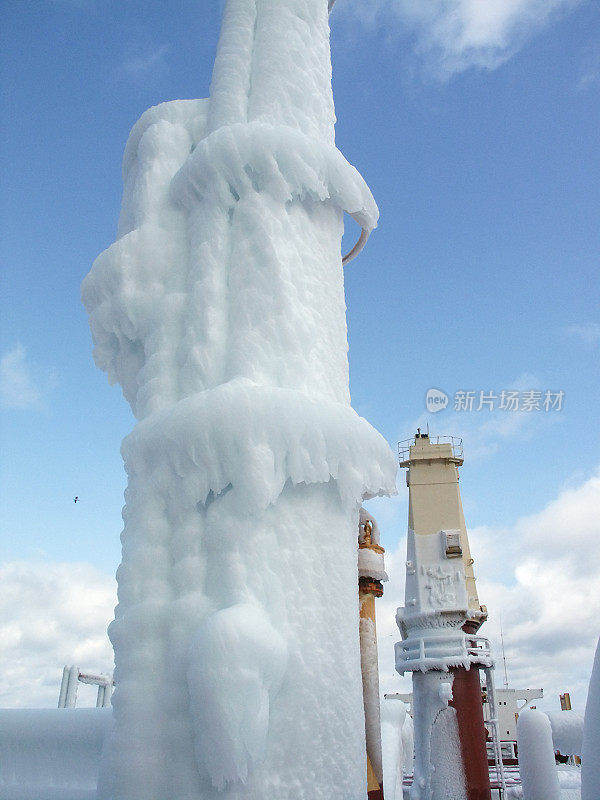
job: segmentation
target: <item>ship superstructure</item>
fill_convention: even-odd
[[[491,796],[479,672],[493,667],[488,642],[475,634],[487,616],[486,608],[479,603],[458,482],[458,468],[463,462],[461,441],[450,437],[431,438],[419,430],[413,440],[400,445],[400,466],[407,469],[407,483],[409,490],[409,511],[406,571],[405,606],[397,611],[397,622],[403,638],[396,646],[396,668],[399,673],[412,672],[415,715],[415,772],[411,800],[488,800]]]

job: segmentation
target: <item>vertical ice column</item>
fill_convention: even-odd
[[[94,360],[122,387],[139,421],[121,448],[128,476],[117,607],[109,632],[115,649],[114,734],[105,756],[98,797],[114,800],[313,799],[365,800],[365,748],[356,587],[356,526],[362,498],[394,491],[395,464],[385,441],[349,407],[346,325],[340,245],[343,211],[351,213],[366,230],[375,226],[378,212],[366,184],[334,146],[327,0],[227,0],[209,101],[174,101],[148,110],[132,130],[124,158],[125,186],[118,241],[98,258],[82,289],[95,342]],[[344,697],[335,690],[343,675]]]
[[[581,796],[582,800],[592,800],[600,782],[600,639],[596,647],[593,667],[590,679],[585,711],[582,750],[582,767]]]
[[[547,715],[542,712],[532,709],[527,709],[519,714],[517,725],[517,739],[519,759],[519,768],[523,791],[523,796],[530,800],[561,800],[561,791],[555,762],[551,723]]]

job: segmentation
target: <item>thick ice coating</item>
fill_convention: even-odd
[[[600,783],[600,639],[596,648],[594,663],[590,680],[586,705],[584,723],[581,792],[581,800],[593,800],[595,794]]]
[[[105,753],[99,795],[106,800],[315,799],[363,800],[367,790],[359,643],[356,532],[362,498],[394,491],[395,462],[387,444],[349,405],[346,323],[340,244],[345,211],[367,231],[377,224],[377,208],[365,182],[334,146],[327,0],[227,0],[209,100],[174,101],[149,109],[132,129],[124,156],[124,194],[117,241],[96,261],[83,286],[98,364],[122,389],[139,421],[122,446],[128,476],[118,605],[109,632],[116,651],[115,732]]]
[[[519,754],[519,764],[524,796],[533,800],[560,800],[561,792],[555,763],[551,724],[547,716],[542,712],[532,709],[526,709],[519,716],[517,724],[517,738]]]

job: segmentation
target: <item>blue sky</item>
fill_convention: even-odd
[[[574,576],[582,563],[596,563],[590,580],[597,580],[600,546],[593,541],[589,488],[598,468],[600,5],[592,2],[521,0],[476,5],[465,0],[435,0],[426,9],[417,0],[338,0],[331,18],[338,147],[366,178],[382,212],[365,252],[345,270],[353,404],[392,444],[413,434],[416,426],[428,424],[432,433],[463,436],[466,460],[460,480],[473,552],[490,573],[479,576],[498,605],[505,604],[504,627],[519,598],[506,599],[501,586],[520,588],[519,568],[531,550],[515,550],[504,575],[491,574],[507,539],[547,522],[557,502],[567,522],[553,533],[566,550],[575,550]],[[99,582],[119,565],[122,493],[126,483],[118,447],[134,422],[119,389],[94,367],[87,318],[79,299],[79,286],[93,259],[114,240],[121,190],[120,164],[128,132],[142,111],[163,100],[207,96],[223,4],[206,0],[7,0],[2,5],[2,325],[0,330],[0,409],[2,430],[1,562],[38,577],[65,563],[89,563]],[[565,392],[561,411],[453,411],[454,394],[551,389]],[[402,549],[407,509],[402,475],[399,498],[374,504],[389,552]],[[425,392],[433,386],[449,394],[449,407],[438,414],[425,413]],[[27,644],[37,669],[62,658],[62,664],[75,656]],[[589,515],[578,523],[580,536],[569,530],[569,504],[590,503]],[[17,575],[8,602],[27,608]],[[600,631],[587,632],[583,672],[590,667],[592,643]],[[478,531],[487,551],[478,555]],[[19,663],[30,664],[17,647]]]

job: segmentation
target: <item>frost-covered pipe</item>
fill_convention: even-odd
[[[581,757],[584,722],[584,718],[579,714],[571,710],[556,712],[551,712],[547,714],[551,725],[554,750],[559,750],[562,755],[576,755]]]
[[[112,722],[110,710],[92,708],[56,709],[45,708],[41,709],[0,709],[0,797],[4,800],[28,799],[33,800],[91,800],[95,797],[103,742],[110,731]]]
[[[517,723],[517,739],[519,759],[519,766],[524,800],[560,800],[561,792],[555,763],[551,724],[548,718],[542,711],[527,709],[519,715]]]
[[[582,756],[581,791],[581,800],[595,800],[598,795],[598,788],[600,784],[600,639],[596,649],[593,668],[590,680],[586,705],[584,721]]]
[[[450,796],[455,800],[467,800],[467,790],[461,754],[461,748],[456,710],[448,705],[452,697],[453,675],[437,670],[430,671],[413,673],[414,747],[415,756],[414,765],[414,777],[411,789],[411,800],[445,800]]]
[[[59,693],[58,708],[64,708],[66,701],[67,691],[69,680],[69,667],[65,666],[63,669],[60,691]]]
[[[402,730],[407,714],[407,708],[403,702],[385,700],[381,709],[382,728],[382,758],[384,778],[384,797],[388,800],[395,800],[396,787],[402,785],[402,778],[404,757],[402,735]]]
[[[375,598],[383,595],[382,581],[388,580],[384,568],[384,549],[374,541],[373,531],[377,524],[362,507],[359,516],[359,543],[358,560],[359,582],[361,668],[362,675],[367,761],[367,784],[369,800],[378,800],[382,798],[383,778],[381,730],[379,690],[378,655],[376,625]]]
[[[224,125],[248,121],[248,107],[257,10],[257,0],[228,0],[225,6],[210,90],[207,131],[211,132]]]
[[[414,726],[412,718],[407,714],[403,725],[401,734],[403,755],[402,769],[403,775],[413,775],[414,771]]]
[[[365,733],[368,764],[367,775],[367,784],[369,800],[382,797],[381,790],[383,783],[381,734],[381,725],[379,709],[379,687],[377,661],[377,646],[374,601],[374,597],[371,593],[362,591],[359,596],[360,608],[360,638],[361,660],[363,687],[363,697],[365,712]],[[372,770],[373,776],[369,774],[369,766]]]
[[[64,706],[66,708],[73,708],[76,706],[79,675],[79,668],[75,666],[70,666],[69,671]]]

